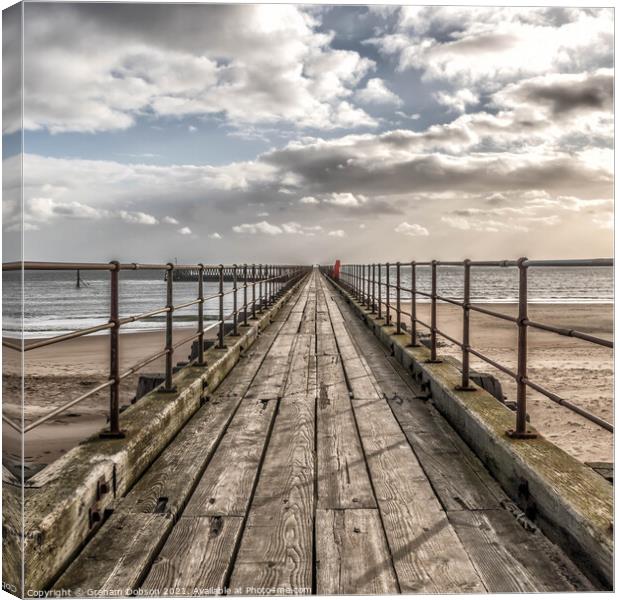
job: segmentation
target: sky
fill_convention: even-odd
[[[26,260],[118,260],[129,261],[331,263],[337,258],[347,261],[598,257],[613,254],[613,9],[453,7],[47,3],[23,4],[23,91],[18,58],[20,8],[5,13],[3,88],[3,234],[8,243],[18,243],[22,221]]]

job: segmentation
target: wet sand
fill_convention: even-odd
[[[529,375],[530,379],[613,423],[613,350],[582,341],[545,332],[529,330]],[[26,353],[26,423],[34,420],[107,379],[108,366],[108,336],[89,336]],[[530,389],[528,393],[528,409],[532,425],[565,450],[582,461],[613,461],[612,434]],[[34,472],[64,453],[82,440],[105,427],[108,409],[108,391],[104,390],[70,409],[53,420],[27,434],[25,440],[26,464]],[[578,330],[611,339],[613,332],[613,307],[609,305],[530,305],[530,318],[541,322]],[[509,368],[516,369],[516,326],[512,323],[471,312],[471,346]],[[121,334],[121,372],[163,348],[164,331]],[[5,350],[3,391],[5,415],[17,417],[20,386],[15,352]],[[441,303],[438,307],[438,327],[456,339],[461,339],[461,309]],[[508,400],[515,400],[515,385],[512,379],[472,355],[471,362],[473,369],[495,375],[501,382]],[[138,375],[123,380],[121,388],[121,404],[126,407],[135,395]],[[18,455],[18,436],[9,434],[4,436],[7,455]],[[460,358],[460,348],[443,341],[438,353]],[[508,303],[483,307],[516,316],[517,307]],[[430,304],[418,304],[418,318],[430,323]],[[163,373],[163,358],[142,369],[147,373]],[[188,344],[175,351],[175,362],[187,359],[190,349]],[[175,341],[191,335],[191,329],[183,328],[175,331]],[[422,326],[419,333],[427,333]]]

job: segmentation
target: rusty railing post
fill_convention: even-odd
[[[110,351],[109,378],[112,382],[110,388],[109,405],[110,403],[109,426],[109,430],[101,433],[101,437],[108,438],[121,438],[125,435],[120,429],[119,404],[120,391],[119,356],[120,327],[119,316],[119,277],[120,265],[118,261],[112,261],[111,264],[114,268],[110,271],[110,323],[114,324],[110,331]]]
[[[376,279],[375,266],[376,266],[373,262],[372,267],[372,302],[371,311],[373,314],[376,313]]]
[[[218,349],[225,349],[224,340],[224,281],[223,266],[221,263],[218,268],[219,274],[219,313],[218,317],[219,321],[218,338]]]
[[[455,388],[460,391],[475,391],[476,388],[470,384],[470,352],[470,287],[471,261],[467,259],[463,262],[464,268],[464,283],[463,306],[462,361],[462,380],[460,385]]]
[[[259,263],[258,268],[259,285],[258,300],[258,311],[260,314],[263,310],[263,265]]]
[[[429,363],[436,363],[441,362],[437,357],[437,265],[438,261],[434,260],[431,263],[431,355]]]
[[[360,282],[361,294],[361,298],[360,303],[361,301],[362,306],[365,306],[367,302],[367,297],[366,290],[367,292],[366,279],[366,265],[361,263],[360,267],[361,275]]]
[[[243,269],[244,286],[243,287],[243,294],[244,312],[243,325],[246,326],[248,325],[247,319],[248,311],[247,277],[247,264],[244,264]]]
[[[197,362],[198,366],[205,366],[204,355],[204,265],[200,263],[199,265],[198,282],[198,294],[199,298],[198,309],[198,334],[199,332],[198,341],[198,360]]]
[[[164,392],[170,393],[176,391],[172,383],[173,359],[174,352],[173,343],[173,318],[174,306],[173,297],[174,263],[167,263],[168,268],[167,273],[166,304],[167,308],[166,317],[166,336],[165,377]]]
[[[386,325],[390,326],[391,322],[391,318],[390,295],[390,263],[386,261],[386,304],[385,317]]]
[[[396,334],[401,334],[401,282],[400,271],[401,263],[397,261],[396,266],[396,316],[397,320],[396,325]]]
[[[411,333],[410,346],[414,347],[418,347],[417,338],[417,300],[416,277],[416,262],[411,260],[411,319],[410,317],[411,325]]]
[[[377,315],[380,320],[382,317],[382,294],[381,287],[382,286],[381,279],[381,267],[382,267],[381,263],[377,263],[378,275],[377,298]]]
[[[233,271],[233,328],[232,335],[237,337],[238,333],[238,313],[237,315],[238,307],[237,294],[238,290],[237,283],[237,265],[234,263],[232,267]]]
[[[256,266],[254,263],[252,266],[252,319],[256,319]]]
[[[517,394],[516,425],[515,429],[507,432],[508,436],[519,439],[535,438],[537,434],[527,428],[527,387],[525,381],[527,377],[527,335],[528,327],[527,323],[528,317],[528,274],[526,262],[528,258],[520,258],[518,261],[519,275],[519,292],[518,335]]]
[[[368,310],[370,309],[371,297],[370,281],[371,273],[371,265],[367,263],[366,268],[366,281],[365,279],[366,300],[365,305]]]

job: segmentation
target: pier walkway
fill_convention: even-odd
[[[315,269],[211,396],[125,496],[121,498],[111,515],[58,579],[53,587],[83,594],[94,589],[106,595],[133,593],[158,595],[300,593],[338,594],[554,591],[593,589],[590,583],[556,545],[552,544],[515,506],[460,437],[426,399],[426,394],[363,324],[332,284]]]

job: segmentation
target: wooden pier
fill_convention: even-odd
[[[428,395],[382,345],[325,277],[314,269],[221,384],[125,495],[119,498],[109,517],[64,569],[52,588],[79,595],[97,589],[104,595],[135,593],[140,595],[281,594],[341,594],[563,591],[597,589],[558,547],[550,541],[521,512],[453,428],[427,400]]]

